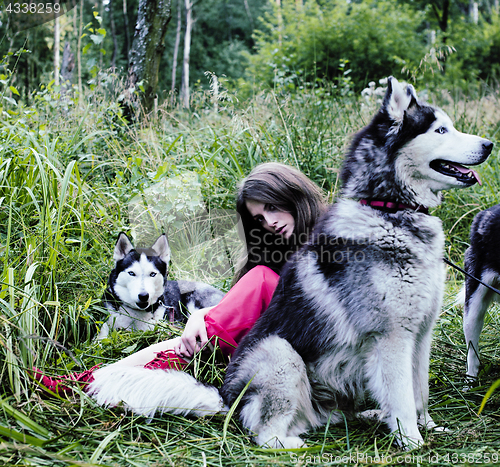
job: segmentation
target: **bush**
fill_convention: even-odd
[[[249,57],[251,64],[246,74],[270,85],[281,86],[292,89],[303,83],[326,79],[338,82],[349,77],[355,90],[359,91],[369,81],[392,75],[400,78],[404,76],[402,68],[415,66],[425,54],[426,35],[422,27],[423,13],[411,13],[399,6],[386,1],[370,3],[325,2],[321,7],[316,2],[308,1],[301,7],[297,7],[295,2],[286,1],[279,12],[267,18],[267,30],[257,33],[257,53]]]

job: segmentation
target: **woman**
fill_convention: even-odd
[[[236,275],[233,286],[217,306],[196,311],[189,318],[182,336],[155,344],[108,366],[102,368],[95,374],[95,367],[82,373],[52,379],[35,370],[35,377],[46,389],[61,394],[72,391],[64,383],[75,381],[86,384],[106,373],[107,369],[120,365],[131,366],[141,366],[151,369],[183,369],[191,357],[210,341],[218,340],[218,344],[225,356],[232,355],[237,345],[268,306],[279,279],[279,272],[292,253],[304,244],[317,219],[325,210],[325,199],[320,189],[301,172],[289,166],[278,163],[265,163],[256,167],[240,185],[237,197],[237,211],[241,219],[242,231],[247,253],[244,263]]]

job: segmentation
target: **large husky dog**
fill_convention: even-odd
[[[465,254],[464,264],[466,272],[495,288],[500,288],[500,250],[496,248],[500,241],[500,205],[496,205],[477,214],[472,223],[470,233],[470,245]],[[467,376],[473,379],[477,377],[480,365],[479,356],[479,338],[484,322],[486,311],[491,303],[500,299],[499,295],[481,284],[473,278],[466,276],[465,285],[465,300],[463,328],[468,349],[467,356]]]
[[[404,445],[415,446],[424,442],[417,425],[435,426],[427,411],[429,358],[432,328],[441,306],[445,274],[443,260],[444,237],[439,219],[428,215],[427,209],[440,204],[440,190],[472,186],[478,179],[477,174],[461,164],[475,165],[484,161],[491,152],[492,142],[479,137],[460,133],[441,110],[419,102],[412,86],[404,88],[391,77],[382,106],[370,124],[355,136],[342,169],[343,190],[341,197],[319,222],[311,239],[285,266],[271,304],[239,346],[228,368],[220,399],[213,388],[202,385],[181,372],[152,371],[139,368],[97,370],[90,391],[100,403],[114,405],[120,402],[137,413],[150,415],[156,411],[195,414],[217,412],[223,403],[231,407],[241,393],[240,418],[260,446],[295,448],[302,445],[301,434],[326,422],[342,420],[341,410],[348,413],[358,410],[360,401],[367,398],[378,403],[380,418]],[[148,391],[127,389],[144,377]]]
[[[221,300],[224,293],[209,285],[201,282],[182,281],[167,281],[168,264],[170,259],[170,250],[166,236],[162,234],[149,249],[135,249],[126,234],[122,233],[118,236],[113,255],[115,266],[109,276],[107,288],[103,298],[103,303],[109,313],[109,317],[101,328],[97,338],[102,339],[106,337],[111,329],[152,330],[157,322],[161,320],[168,314],[168,318],[173,321],[185,321],[186,315],[197,309],[214,306]]]

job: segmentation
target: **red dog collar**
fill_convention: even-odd
[[[428,214],[428,208],[421,206],[414,206],[401,203],[391,202],[392,201],[376,200],[362,199],[358,201],[360,204],[372,207],[376,209],[387,211],[412,210],[423,213]]]

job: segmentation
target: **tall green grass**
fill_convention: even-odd
[[[194,421],[170,415],[147,422],[117,408],[101,408],[79,391],[70,400],[46,399],[28,375],[33,364],[52,374],[80,371],[97,363],[109,363],[153,343],[180,333],[181,328],[165,324],[152,333],[115,332],[100,344],[91,338],[102,317],[98,305],[111,266],[112,246],[119,231],[132,232],[128,206],[135,196],[143,196],[150,188],[188,172],[196,174],[205,207],[209,210],[234,209],[234,194],[238,181],[260,162],[278,160],[301,168],[334,199],[339,189],[338,172],[349,138],[369,121],[378,104],[339,96],[332,87],[305,89],[293,95],[267,92],[241,102],[227,90],[215,107],[213,95],[195,93],[191,112],[169,104],[142,122],[127,123],[113,100],[96,91],[80,103],[47,91],[32,107],[12,109],[10,116],[4,114],[0,131],[0,250],[1,254],[0,329],[0,465],[219,465],[327,465],[374,464],[378,460],[401,455],[381,427],[350,421],[336,426],[329,424],[307,435],[308,448],[295,451],[265,451],[253,445],[235,417],[218,416]],[[409,465],[470,465],[500,451],[499,400],[495,391],[480,416],[476,415],[485,392],[499,376],[498,346],[499,315],[496,307],[489,314],[482,337],[482,356],[485,363],[478,388],[462,392],[466,350],[461,331],[461,308],[453,303],[463,278],[450,270],[446,299],[436,331],[431,363],[431,414],[451,432],[425,434],[427,444],[402,463]],[[499,202],[498,148],[479,170],[484,185],[445,194],[443,204],[433,212],[442,219],[446,234],[446,254],[460,264],[467,244],[470,221],[478,211]],[[482,135],[499,144],[500,101],[497,89],[467,95],[430,95],[431,99],[448,111],[460,130]],[[201,372],[208,381],[221,380],[224,370],[213,363]],[[173,276],[182,277],[189,266],[172,264]],[[229,281],[222,281],[216,285],[227,289]]]

